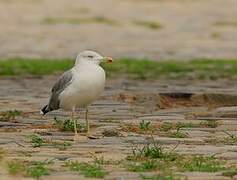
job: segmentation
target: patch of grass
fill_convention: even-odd
[[[148,131],[150,128],[151,122],[149,121],[145,122],[147,121],[143,120],[139,123],[139,128],[144,131]]]
[[[237,143],[237,135],[234,135],[226,131],[223,131],[224,133],[228,135],[228,137],[223,140],[224,142],[233,143]]]
[[[53,125],[61,131],[67,131],[74,132],[74,121],[70,119],[64,120],[65,121],[58,120],[55,116]],[[81,132],[83,128],[81,124],[78,123],[77,125],[77,129],[80,133]]]
[[[26,167],[25,168],[25,163],[20,161],[9,161],[7,165],[8,171],[11,175],[22,174]]]
[[[66,163],[66,166],[70,168],[70,170],[75,171],[77,171],[84,175],[86,177],[93,177],[102,178],[106,175],[108,174],[102,167],[97,164],[92,164],[81,162],[73,161],[75,162],[71,161]]]
[[[178,128],[193,128],[200,127],[200,125],[199,124],[195,124],[190,122],[185,123],[181,122],[179,122],[175,125],[177,129]]]
[[[0,115],[0,121],[11,121],[16,120],[14,119],[18,116],[21,116],[23,112],[18,110],[8,110],[10,111],[1,112]]]
[[[44,75],[53,74],[53,73],[65,71],[73,66],[73,61],[68,59],[61,59],[60,61],[55,59],[27,59],[17,58],[14,58],[6,60],[1,60],[0,63],[0,75],[4,75],[8,76],[15,75]]]
[[[143,79],[198,79],[215,79],[226,78],[237,79],[237,62],[235,59],[231,60],[225,59],[221,60],[215,59],[210,60],[206,59],[198,59],[187,61],[170,60],[164,61],[152,61],[145,59],[140,59],[124,58],[109,64],[103,64],[108,76],[111,77],[126,75],[128,78]],[[46,75],[61,72],[70,69],[73,65],[75,61],[68,59],[28,59],[15,58],[11,59],[0,59],[0,75],[10,76],[13,75]]]
[[[201,122],[200,125],[201,126],[211,128],[215,128],[219,125],[218,124],[217,120],[206,120],[205,122]]]
[[[30,142],[31,142],[33,147],[35,148],[36,147],[41,147],[45,142],[45,141],[40,135],[36,134],[31,134],[33,135],[28,136],[30,140]]]
[[[40,177],[45,175],[49,175],[49,171],[47,167],[46,168],[46,163],[42,162],[35,162],[33,163],[27,167],[27,168],[26,172],[27,176],[33,177],[38,179]]]
[[[129,171],[138,172],[150,171],[156,169],[158,167],[158,163],[156,161],[152,160],[146,160],[148,161],[140,162],[135,162],[129,163],[127,164],[127,168]]]
[[[141,178],[144,180],[176,180],[180,179],[173,176],[174,175],[170,175],[156,174],[158,175],[149,176],[145,175],[141,175]]]
[[[69,24],[78,25],[83,24],[98,23],[112,25],[114,25],[118,23],[114,20],[110,19],[106,17],[100,16],[96,16],[94,17],[86,18],[66,17],[47,17],[42,20],[42,23],[45,24]]]
[[[208,157],[202,156],[192,156],[191,159],[187,159],[183,162],[182,163],[181,167],[182,171],[191,171],[208,172],[215,172],[223,170],[225,170],[225,167],[224,167],[222,162],[214,157],[212,156]]]
[[[230,169],[229,169],[221,174],[224,176],[232,177],[236,175],[237,175],[237,168],[232,168]]]
[[[160,159],[164,160],[173,161],[178,157],[177,154],[173,153],[165,152],[161,146],[157,144],[153,143],[154,144],[148,144],[141,148],[136,148],[132,150],[132,154],[131,156],[127,156],[127,160],[136,160],[153,159]]]
[[[105,156],[96,157],[98,156],[93,155],[93,159],[95,164],[104,165],[116,165],[120,164],[121,160],[117,160],[109,159],[107,160],[103,157]]]
[[[71,142],[65,141],[61,142],[52,142],[53,146],[57,148],[58,148],[58,149],[63,151],[64,150],[68,150],[66,149],[72,145]]]
[[[141,148],[133,149],[133,153],[127,157],[124,163],[125,167],[130,171],[137,172],[142,172],[151,171],[155,172],[159,171],[159,174],[156,176],[150,176],[146,178],[149,179],[149,178],[154,179],[164,176],[165,178],[166,176],[172,179],[180,179],[177,177],[173,176],[173,172],[191,172],[195,171],[200,172],[216,172],[220,171],[225,172],[230,169],[226,167],[226,162],[218,159],[213,156],[193,155],[179,155],[173,152],[177,146],[168,152],[163,150],[163,149],[160,145],[148,144]],[[235,174],[235,169],[231,168],[234,171],[229,172],[231,176],[231,174]]]
[[[168,61],[170,60],[164,61],[155,61],[141,60],[137,61],[127,58],[129,59],[124,59],[116,63],[112,63],[111,66],[105,64],[104,66],[107,70],[108,75],[121,74],[127,74],[131,76],[128,76],[132,78],[143,79],[154,79],[161,78],[178,79],[182,78],[193,79],[207,79],[230,78],[237,78],[237,61],[233,60],[209,60],[205,59],[201,60],[199,59],[188,61]]]
[[[48,163],[44,162],[37,161],[31,162],[22,161],[18,160],[14,160],[9,162],[8,162],[7,166],[8,168],[8,172],[12,175],[20,175],[24,176],[33,177],[37,179],[42,176],[45,175],[49,175],[49,170],[47,166]]]
[[[173,128],[174,126],[174,124],[169,122],[166,122],[162,123],[162,124],[160,128],[161,131],[167,132]]]
[[[186,133],[181,132],[180,130],[176,130],[175,132],[171,132],[169,135],[169,137],[176,138],[187,138],[188,136],[188,134]]]
[[[142,134],[152,134],[155,129],[155,126],[151,125],[151,123],[149,122],[142,121],[138,124],[132,123],[126,123],[122,125],[121,124],[122,131],[128,132],[132,132]]]
[[[134,24],[145,27],[150,29],[157,30],[162,28],[163,26],[162,27],[161,23],[154,21],[140,21],[136,20],[135,22],[134,20]]]

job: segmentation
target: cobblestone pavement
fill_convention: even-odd
[[[0,57],[48,57],[52,58],[71,57],[75,57],[78,52],[87,49],[97,50],[103,54],[115,57],[135,57],[140,58],[145,57],[153,59],[188,59],[204,57],[207,58],[237,58],[237,35],[236,31],[237,25],[237,0],[168,0],[101,0],[97,1],[93,0],[55,0],[0,0]]]
[[[10,161],[14,159],[29,161],[40,161],[51,160],[54,162],[52,166],[53,170],[49,176],[45,176],[41,179],[83,179],[84,176],[64,169],[63,165],[67,160],[90,161],[96,156],[114,160],[123,160],[131,151],[133,146],[142,146],[150,141],[150,135],[127,129],[127,127],[132,125],[136,126],[143,120],[157,126],[165,122],[177,123],[178,122],[200,124],[210,122],[211,125],[197,127],[183,128],[180,131],[188,136],[181,138],[170,137],[156,129],[153,135],[154,141],[162,145],[164,148],[171,149],[177,146],[175,152],[182,154],[194,154],[213,155],[225,159],[228,163],[237,164],[237,149],[236,142],[220,141],[229,137],[226,132],[235,135],[237,134],[237,123],[236,119],[237,111],[235,97],[236,99],[236,88],[231,81],[206,82],[195,81],[191,83],[182,81],[141,81],[121,79],[109,80],[107,84],[105,93],[90,108],[90,119],[93,135],[101,138],[85,140],[80,142],[73,142],[73,132],[62,132],[52,125],[56,116],[58,120],[63,120],[67,119],[67,113],[60,111],[53,112],[42,118],[39,114],[39,108],[47,102],[47,98],[51,84],[55,79],[54,75],[48,77],[30,78],[2,78],[0,82],[0,107],[2,112],[15,109],[23,111],[23,115],[14,118],[7,121],[0,120],[0,146],[5,152],[4,156],[1,163],[0,174],[0,179],[16,179],[9,175],[4,162]],[[109,173],[104,179],[140,179],[140,173],[128,172],[123,167],[110,165],[104,167]],[[198,173],[182,173],[190,179],[229,179],[218,173]],[[28,136],[35,133],[39,133],[49,144],[43,146],[34,148],[30,142]],[[65,148],[60,148],[51,142],[63,143],[64,142],[71,142],[71,145]],[[84,109],[77,112],[80,117],[79,122],[84,125]]]

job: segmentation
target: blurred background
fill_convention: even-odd
[[[237,58],[237,0],[69,0],[0,0],[0,57],[5,58],[15,57],[52,58],[62,58],[66,57],[73,58],[79,52],[86,49],[96,50],[104,54],[119,58],[124,57],[159,59],[163,60],[170,59],[185,60],[197,58]]]

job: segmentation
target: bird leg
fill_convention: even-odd
[[[74,123],[74,142],[87,142],[87,138],[84,136],[80,136],[77,131],[77,118],[74,118],[75,108],[73,108],[72,112],[71,117]]]
[[[88,114],[89,110],[88,112],[88,107],[86,107],[86,112],[85,116],[86,122],[87,136],[89,136],[90,132],[89,122],[88,118]]]
[[[87,106],[86,108],[85,118],[86,120],[86,125],[87,133],[86,134],[87,138],[92,139],[97,139],[99,138],[90,134],[90,127],[88,117],[89,111]]]
[[[74,118],[75,110],[75,108],[73,107],[71,115],[71,120],[75,121],[74,122],[74,140],[76,140],[78,136],[77,129],[77,120],[78,119]]]

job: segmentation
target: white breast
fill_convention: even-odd
[[[100,66],[95,64],[96,65],[86,65],[72,68],[73,76],[72,83],[61,93],[59,97],[60,103],[60,107],[64,109],[65,110],[72,110],[73,107],[85,107],[89,105],[91,103],[103,92],[105,84],[105,74],[104,70]]]

